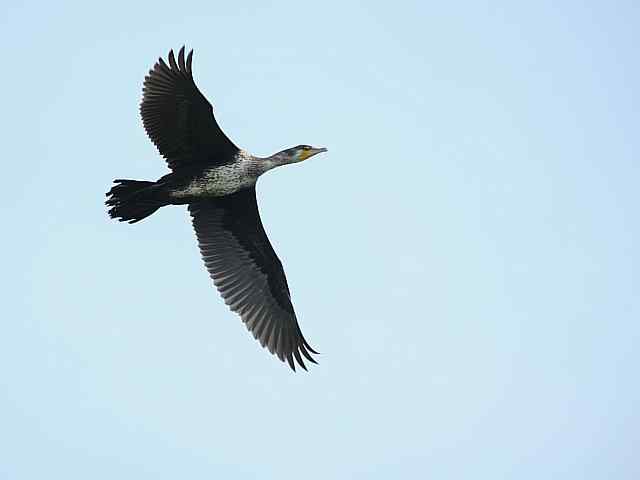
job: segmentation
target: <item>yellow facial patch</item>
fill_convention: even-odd
[[[307,150],[302,150],[298,155],[299,161],[301,161],[305,160],[310,157],[313,152],[312,148]]]

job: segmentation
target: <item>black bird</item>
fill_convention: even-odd
[[[192,50],[186,58],[183,46],[176,61],[173,51],[168,52],[168,66],[161,57],[145,78],[140,110],[144,128],[172,171],[155,182],[119,179],[107,194],[108,213],[113,218],[135,224],[165,205],[187,205],[206,267],[214,283],[227,305],[240,316],[248,329],[261,344],[295,370],[294,358],[306,370],[303,357],[316,364],[311,354],[316,352],[307,342],[302,334],[291,302],[290,293],[283,268],[267,237],[259,216],[255,187],[258,177],[267,171],[281,165],[300,162],[327,150],[304,145],[287,149],[265,158],[256,157],[237,147],[222,131],[214,118],[212,106],[197,88],[192,75]]]

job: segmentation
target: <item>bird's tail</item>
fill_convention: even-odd
[[[120,179],[115,179],[115,184],[107,194],[107,198],[106,205],[110,207],[108,213],[111,218],[115,218],[121,221],[126,221],[130,223],[135,223],[147,217],[152,214],[161,207],[167,204],[167,202],[155,187],[155,182]]]

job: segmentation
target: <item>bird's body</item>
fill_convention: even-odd
[[[190,199],[204,197],[217,197],[229,195],[243,189],[251,187],[256,183],[258,176],[262,173],[258,162],[250,155],[242,151],[236,156],[236,160],[232,163],[205,169],[201,174],[191,178],[186,185],[181,185],[171,191],[171,197],[179,199]]]
[[[316,353],[302,336],[291,302],[289,290],[282,266],[269,242],[259,217],[255,189],[256,180],[265,172],[280,165],[302,161],[327,149],[300,145],[264,158],[254,156],[234,145],[220,129],[213,115],[212,107],[194,84],[191,68],[192,52],[185,59],[183,47],[176,62],[172,50],[169,54],[169,66],[161,58],[145,79],[143,100],[140,109],[145,129],[173,171],[154,182],[117,179],[112,189],[107,194],[110,217],[135,224],[165,205],[188,205],[205,266],[226,303],[239,314],[247,327],[262,344],[295,370],[294,360],[305,369],[303,357],[315,363],[310,353]]]

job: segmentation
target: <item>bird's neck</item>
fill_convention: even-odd
[[[241,158],[242,161],[247,163],[249,172],[253,175],[257,177],[276,167],[287,164],[287,157],[280,152],[277,153],[268,157],[260,157],[254,156],[246,152],[242,152],[238,154]]]

